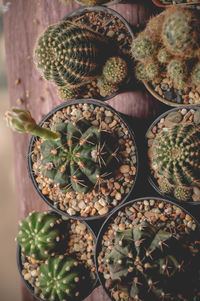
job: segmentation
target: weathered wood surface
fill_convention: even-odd
[[[71,2],[67,4],[61,3],[57,0],[10,0],[10,5],[8,11],[4,13],[4,24],[7,60],[9,90],[11,107],[17,105],[17,99],[22,99],[21,108],[28,108],[36,119],[38,121],[55,106],[59,104],[60,100],[57,96],[55,87],[41,79],[39,74],[34,65],[32,58],[34,44],[38,36],[44,29],[48,25],[58,21],[69,12],[80,5]],[[31,210],[42,210],[47,207],[36,193],[28,176],[27,169],[27,149],[29,141],[29,135],[13,134],[15,166],[16,191],[18,206],[18,214],[19,218],[24,218]],[[156,113],[163,107],[155,100],[150,97],[147,92],[139,91],[124,93],[107,102],[119,111],[132,116],[140,120],[144,118],[152,117]],[[152,12],[152,7],[149,0],[147,0],[148,4],[118,4],[111,7],[122,14],[127,20],[132,25],[143,23],[147,20]],[[107,301],[108,299],[100,286],[85,300],[90,301]],[[22,284],[23,301],[30,301],[34,299]],[[20,78],[20,82],[18,85],[14,82]],[[8,1],[4,0],[4,6]]]

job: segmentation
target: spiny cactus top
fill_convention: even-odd
[[[126,293],[134,300],[146,300],[147,295],[148,296],[147,300],[152,300],[167,299],[170,295],[179,290],[182,285],[181,280],[187,285],[187,277],[191,277],[191,273],[187,274],[188,267],[190,259],[190,255],[187,250],[183,248],[182,243],[175,238],[172,234],[152,225],[145,221],[131,229],[116,232],[114,246],[111,252],[105,259],[111,278],[113,281],[112,287]]]
[[[36,260],[44,260],[48,258],[53,253],[58,249],[59,243],[62,239],[63,235],[63,231],[62,220],[56,213],[50,212],[33,212],[25,219],[20,222],[19,226],[19,230],[17,240],[21,247],[24,255],[34,258]]]
[[[75,259],[65,256],[60,256],[56,258],[49,258],[47,262],[41,265],[39,272],[39,280],[38,278],[39,286],[42,291],[42,297],[46,300],[52,300],[56,301],[65,300],[73,300],[80,299],[89,284],[88,283],[88,272],[84,269],[82,265],[78,263]]]
[[[69,190],[72,188],[79,193],[86,192],[95,185],[98,179],[105,171],[112,170],[112,165],[116,148],[116,143],[114,138],[108,133],[99,131],[98,127],[91,126],[89,122],[83,119],[74,123],[69,121],[56,125],[56,131],[60,132],[61,139],[53,141],[47,140],[41,143],[42,167],[42,172],[45,176],[54,180],[54,184],[59,184],[61,188]]]
[[[189,123],[179,123],[170,128],[163,128],[156,136],[153,141],[153,143],[149,150],[149,155],[150,165],[156,174],[160,187],[163,192],[167,192],[174,191],[174,195],[181,200],[187,200],[191,195],[192,186],[200,186],[200,126]]]
[[[89,82],[93,78],[97,77],[101,72],[101,66],[110,52],[108,46],[109,45],[108,41],[105,37],[85,26],[79,24],[75,24],[69,21],[63,21],[59,23],[49,26],[39,38],[35,50],[35,58],[38,68],[42,69],[44,77],[48,80],[52,80],[57,86],[64,86],[68,85],[71,86],[78,85]]]

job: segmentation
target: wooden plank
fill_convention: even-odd
[[[21,107],[29,109],[37,121],[38,121],[55,106],[59,104],[60,100],[57,96],[55,87],[47,82],[41,79],[40,75],[33,64],[32,55],[35,42],[38,36],[44,29],[48,25],[58,21],[69,12],[80,6],[73,2],[66,4],[61,3],[57,0],[10,0],[8,11],[4,13],[4,20],[5,40],[7,59],[8,81],[11,106],[16,106],[19,97],[22,101]],[[47,207],[36,193],[28,176],[27,169],[27,149],[29,141],[29,136],[14,133],[13,137],[15,168],[15,173],[16,191],[18,206],[18,214],[19,218],[24,218],[31,210],[42,210]],[[147,118],[157,113],[160,109],[160,104],[146,93],[138,89],[136,92],[131,91],[117,96],[107,102],[119,111],[138,118]],[[152,8],[148,0],[148,5],[136,4],[119,4],[111,7],[123,15],[131,25],[135,26],[140,23],[143,25],[151,13]],[[106,301],[108,300],[103,289],[99,287],[85,300],[90,301]],[[23,301],[30,301],[34,299],[22,284]],[[20,79],[20,84],[15,83],[16,79]],[[4,0],[4,6],[8,2]]]

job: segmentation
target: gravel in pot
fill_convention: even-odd
[[[152,0],[152,1],[156,6],[163,7],[167,7],[173,5],[177,5],[186,6],[188,7],[190,5],[195,5],[200,4],[200,1],[198,0]]]
[[[148,161],[150,172],[149,183],[160,193],[180,202],[186,202],[192,204],[200,204],[200,123],[200,107],[180,107],[167,111],[156,119],[148,129],[146,135]]]
[[[165,199],[152,197],[146,197],[131,201],[117,209],[104,223],[98,235],[96,249],[96,264],[100,281],[111,300],[126,300],[130,301],[139,300],[145,301],[156,300],[199,300],[200,294],[199,285],[200,281],[199,274],[200,265],[199,254],[199,224],[185,209]]]
[[[81,300],[85,298],[90,294],[97,284],[97,278],[94,263],[94,245],[96,241],[96,237],[90,227],[83,222],[64,218],[54,212],[33,212],[25,219],[19,222],[19,232],[17,238],[18,243],[17,258],[18,266],[20,274],[25,284],[32,294],[40,300]]]

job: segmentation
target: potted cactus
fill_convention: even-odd
[[[134,57],[138,62],[135,70],[135,74],[138,79],[143,81],[148,90],[159,100],[171,106],[190,105],[200,104],[199,87],[200,89],[199,73],[199,51],[200,47],[199,40],[199,31],[200,27],[198,10],[188,9],[174,6],[165,10],[165,11],[151,19],[143,32],[141,32],[133,42],[132,47],[132,52]]]
[[[166,195],[182,202],[189,202],[192,204],[200,204],[200,124],[200,107],[183,107],[167,111],[155,120],[147,131],[146,136],[148,151],[148,156],[149,168],[151,172],[149,179],[150,182],[159,193]]]
[[[100,280],[108,295],[113,300],[144,300],[142,301],[151,300],[196,300],[200,297],[199,282],[199,273],[200,269],[199,260],[199,225],[191,215],[183,209],[166,200],[153,197],[145,197],[130,202],[120,207],[106,220],[101,229],[97,239],[96,256],[96,263]]]
[[[190,4],[191,5],[200,4],[200,1],[198,0],[190,0],[192,1],[188,0],[152,0],[152,1],[156,6],[161,7],[168,7],[172,5],[187,6],[188,8]]]
[[[104,216],[120,203],[125,201],[129,197],[133,190],[137,174],[138,162],[135,140],[132,132],[127,124],[118,113],[109,106],[101,102],[90,100],[80,100],[66,103],[57,107],[44,118],[38,127],[27,110],[16,109],[6,114],[8,123],[12,129],[23,132],[30,132],[42,138],[32,137],[29,148],[29,172],[34,185],[38,192],[45,202],[55,210],[64,215],[76,218],[92,219]]]
[[[81,300],[89,295],[96,285],[97,281],[93,260],[93,254],[95,238],[93,232],[83,223],[79,221],[65,220],[55,212],[33,212],[29,214],[30,215],[19,223],[19,232],[17,238],[19,244],[17,257],[19,270],[22,278],[29,290],[40,300]]]
[[[119,14],[112,10],[104,7],[98,7],[91,8],[83,8],[75,10],[58,23],[48,26],[37,41],[34,52],[34,61],[45,79],[53,82],[56,86],[61,99],[66,100],[77,98],[89,98],[104,99],[112,96],[124,88],[130,80],[130,72],[133,61],[130,55],[130,51],[133,34],[128,24]],[[107,27],[104,23],[108,23]]]

